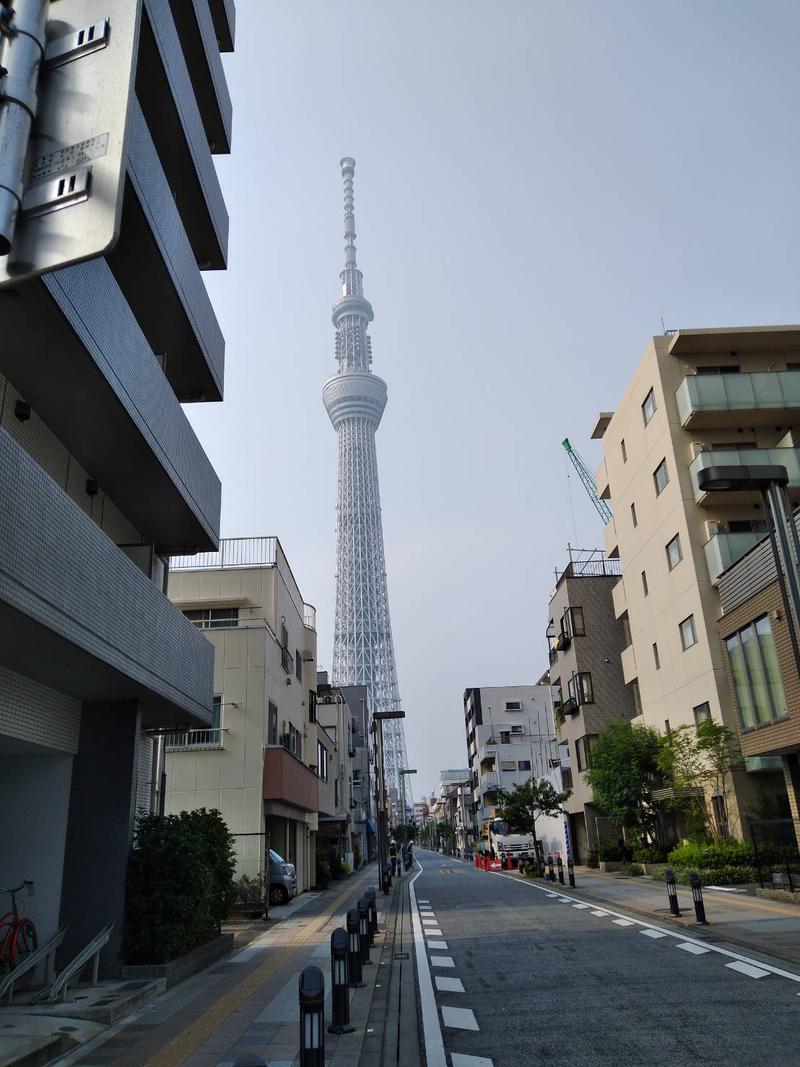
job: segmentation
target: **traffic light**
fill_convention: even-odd
[[[127,154],[126,143],[132,102],[142,0],[0,0],[0,289],[110,251],[119,236]]]

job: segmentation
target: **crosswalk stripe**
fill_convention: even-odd
[[[747,976],[753,978],[763,978],[770,973],[762,969],[740,961],[735,961],[724,965],[729,969],[734,970]]]
[[[653,939],[657,939],[666,937],[666,934],[656,930],[647,928],[640,930],[640,933],[644,935]]]
[[[471,1009],[447,1007],[443,1006],[441,1010],[444,1024],[448,1027],[474,1031],[479,1031],[479,1027],[473,1011]]]
[[[706,954],[709,950],[696,944],[687,942],[682,942],[674,946],[677,948],[695,955]]]

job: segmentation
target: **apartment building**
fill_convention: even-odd
[[[119,153],[124,173],[119,238],[105,254],[3,288],[0,357],[0,633],[0,805],[7,830],[0,841],[0,867],[4,886],[31,879],[34,890],[20,902],[37,927],[40,944],[68,924],[60,960],[70,959],[111,920],[115,925],[101,965],[112,974],[118,966],[124,918],[125,879],[136,811],[160,804],[152,736],[163,728],[204,728],[211,720],[213,658],[210,646],[164,596],[169,556],[192,549],[214,549],[218,542],[221,485],[181,406],[183,401],[222,400],[224,341],[199,270],[225,268],[228,219],[211,154],[229,151],[231,114],[220,52],[233,49],[233,4],[216,0],[183,5],[145,1],[135,25],[122,9],[105,47],[75,58],[60,81],[85,78],[98,89],[98,108],[80,92],[62,99],[74,133],[84,115],[101,122],[114,45],[127,39],[136,65],[126,133],[94,127],[94,143],[59,142],[35,124],[28,154],[52,181],[64,175],[88,182],[83,197],[41,217],[83,236],[107,189],[99,174],[114,153]],[[3,282],[28,270],[12,241],[11,255],[0,257]],[[58,35],[74,29],[75,5],[52,5]],[[86,144],[93,153],[76,174],[75,160]],[[52,241],[46,253],[58,256],[72,245]]]
[[[593,791],[585,778],[591,764],[591,745],[611,718],[632,719],[636,712],[632,695],[623,677],[620,655],[629,642],[624,627],[624,621],[615,618],[612,591],[621,578],[620,559],[608,559],[602,550],[570,550],[569,564],[557,576],[556,585],[550,597],[547,636],[555,722],[560,742],[568,751],[569,762],[562,771],[564,786],[574,791],[566,803],[574,862],[584,862],[590,849],[609,836],[616,840],[617,829],[609,824],[593,803]]]
[[[333,777],[335,741],[317,725],[315,608],[305,602],[277,537],[222,539],[219,551],[173,559],[167,594],[213,651],[214,720],[207,728],[176,731],[166,738],[166,810],[219,809],[236,840],[239,873],[262,873],[266,848],[271,847],[296,868],[299,891],[313,887],[316,876],[316,838],[320,811],[333,813]]]
[[[365,685],[341,686],[342,692],[352,715],[352,724],[353,755],[350,760],[350,786],[351,814],[354,839],[358,840],[362,864],[377,859],[377,820],[375,808],[375,779],[373,774],[374,754],[372,749],[370,728],[371,714],[368,689]]]
[[[464,694],[464,710],[469,768],[467,776],[471,793],[472,840],[479,840],[485,822],[496,814],[499,800],[498,790],[509,791],[533,777],[550,779],[558,790],[562,789],[562,767],[569,770],[569,757],[565,745],[560,745],[556,735],[553,708],[553,692],[547,685],[468,688]]]
[[[623,673],[642,721],[662,731],[710,717],[736,730],[738,718],[726,681],[726,664],[716,622],[721,610],[718,586],[722,572],[763,536],[766,528],[759,495],[756,491],[728,492],[701,490],[698,478],[701,472],[730,464],[782,464],[789,469],[792,500],[800,500],[800,453],[796,447],[800,423],[800,326],[678,330],[652,339],[615,412],[601,413],[591,436],[602,440],[604,455],[597,478],[600,495],[613,502],[614,518],[606,528],[606,553],[622,560],[623,577],[613,590],[615,612],[631,638],[621,657]],[[748,813],[758,807],[761,795],[782,789],[782,777],[775,770],[737,772],[730,804],[718,798],[718,820],[738,836],[745,832]]]
[[[746,765],[752,770],[780,770],[784,775],[785,793],[764,791],[754,815],[759,819],[792,819],[796,836],[800,842],[800,670],[770,541],[766,536],[721,575],[718,583],[721,611],[718,628],[725,649],[726,679],[731,701],[736,710],[742,751]]]

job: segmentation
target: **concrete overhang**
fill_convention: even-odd
[[[201,597],[197,599],[183,600],[173,600],[172,602],[179,611],[189,610],[195,610],[214,609],[226,607],[244,607],[254,605],[252,599],[245,596],[235,597]],[[182,571],[178,573],[186,573]]]
[[[732,353],[764,351],[771,352],[800,350],[800,325],[777,325],[770,326],[732,327],[700,329],[682,329],[674,332],[668,346],[668,353],[677,356],[712,354],[728,355]]]
[[[214,5],[218,10],[217,21],[206,0],[170,0],[171,11],[179,36],[206,134],[212,154],[230,153],[232,107],[220,55],[220,43],[217,38],[217,23],[221,23],[224,33],[226,21],[224,5],[218,3]],[[228,38],[232,49],[232,35],[229,31]]]
[[[590,435],[591,439],[601,439],[604,435],[613,417],[614,412],[600,412],[597,417],[595,424]]]
[[[230,52],[234,51],[236,14],[234,0],[209,0],[209,6],[220,52]]]

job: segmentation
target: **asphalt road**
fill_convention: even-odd
[[[417,969],[429,1067],[526,1067],[537,1064],[630,1067],[686,1067],[698,1065],[800,1065],[800,969],[779,961],[755,960],[731,946],[717,945],[707,930],[699,938],[594,905],[580,906],[580,885],[566,902],[512,876],[492,875],[438,854],[419,850],[416,855],[423,869],[412,885],[419,915],[417,925],[420,956]],[[436,1021],[445,1052],[437,1051]]]

